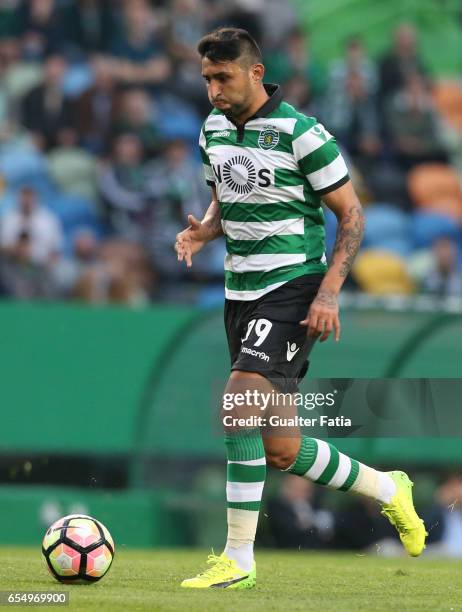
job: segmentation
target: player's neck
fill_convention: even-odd
[[[233,116],[234,123],[243,124],[259,110],[265,103],[270,97],[262,85],[260,89],[256,95],[250,106],[238,116]]]

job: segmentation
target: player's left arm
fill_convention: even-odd
[[[364,231],[364,217],[361,205],[350,180],[338,188],[322,196],[323,201],[336,215],[338,223],[336,238],[329,268],[321,284],[316,297],[312,303],[306,318],[300,323],[307,326],[309,337],[320,337],[321,342],[326,341],[333,330],[337,342],[340,338],[340,328],[338,296],[342,286],[352,266],[355,257],[359,249]]]

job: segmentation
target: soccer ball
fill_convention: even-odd
[[[59,519],[50,526],[45,534],[42,545],[42,551],[50,573],[59,581],[65,583],[88,583],[100,580],[107,572],[111,566],[114,554],[114,542],[107,528],[99,521],[89,516],[77,514],[72,514]]]

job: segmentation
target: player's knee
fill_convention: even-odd
[[[284,470],[290,467],[295,462],[297,454],[289,450],[275,450],[267,449],[265,452],[267,464],[277,469]]]

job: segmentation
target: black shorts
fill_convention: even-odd
[[[300,381],[308,370],[308,356],[316,339],[307,337],[307,327],[299,324],[306,317],[309,307],[316,295],[323,278],[323,274],[311,274],[296,278],[256,300],[251,301],[225,300],[224,318],[232,369],[259,373],[284,392],[296,392]]]

